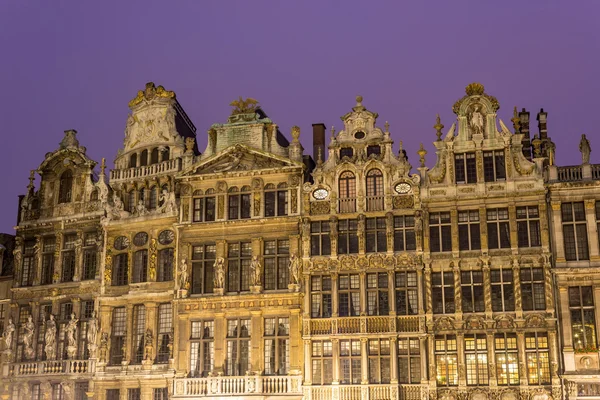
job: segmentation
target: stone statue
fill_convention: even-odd
[[[12,318],[9,318],[9,321],[7,326],[6,326],[2,335],[5,344],[6,350],[10,350],[12,346],[12,342],[14,333],[16,329],[14,324]]]
[[[24,329],[23,341],[25,348],[24,350],[26,358],[30,360],[35,356],[35,352],[32,346],[33,344],[33,340],[35,329],[35,323],[34,325],[32,315],[28,316],[28,320],[25,324]]]
[[[289,273],[290,283],[298,285],[300,282],[300,259],[296,254],[292,254],[290,258],[289,265]]]
[[[102,362],[106,362],[107,360],[108,340],[108,333],[104,332],[101,333],[100,348],[99,361]]]
[[[179,270],[179,289],[186,290],[188,289],[189,285],[189,276],[187,262],[187,258],[182,258]]]
[[[304,240],[308,240],[310,239],[311,231],[310,221],[308,218],[304,217],[303,219],[302,217],[302,224],[301,229],[302,227],[302,236]]]
[[[60,383],[60,384],[63,390],[63,399],[66,400],[70,400],[72,399],[73,391],[72,383],[68,381],[64,381]]]
[[[548,164],[551,166],[555,164],[555,156],[556,146],[554,142],[550,141],[547,143],[548,153]]]
[[[145,345],[144,350],[145,348],[145,360],[152,360],[153,356],[153,336],[152,332],[150,328],[148,328],[145,334],[144,345]]]
[[[228,155],[230,157],[231,161],[223,163],[222,165],[218,166],[213,169],[214,172],[225,172],[230,170],[235,169],[240,166],[241,161],[245,153],[241,152],[237,151],[238,152],[232,152],[232,153]]]
[[[148,212],[144,204],[144,202],[143,200],[139,200],[137,205],[135,209],[137,216],[145,216],[147,213]]]
[[[77,324],[79,320],[75,318],[75,314],[71,312],[71,319],[69,320],[65,330],[67,337],[68,348],[69,347],[75,347],[76,345],[76,340],[75,335],[77,328]]]
[[[257,256],[253,256],[252,259],[250,266],[250,271],[251,285],[254,286],[260,286],[261,284],[261,273],[262,267],[259,260]]]
[[[224,288],[225,278],[225,261],[222,257],[218,257],[220,258],[217,258],[214,264],[214,288],[218,289],[222,289]]]
[[[587,139],[585,134],[582,134],[579,146],[579,149],[582,155],[582,164],[589,164],[591,149],[589,141]]]
[[[46,322],[45,335],[45,348],[44,348],[47,360],[54,360],[56,356],[55,343],[56,345],[56,323],[52,314],[50,314],[49,318]]]
[[[178,210],[175,194],[174,192],[169,192],[165,189],[163,189],[159,197],[159,201],[161,202],[161,206],[159,208],[159,212],[168,213],[177,212]]]
[[[471,116],[470,124],[472,129],[473,129],[473,133],[479,134],[483,133],[483,117],[481,113],[479,112],[480,106],[476,106]]]
[[[88,321],[87,330],[87,337],[88,347],[93,344],[95,346],[96,344],[98,328],[98,321],[95,310],[92,314],[92,318]]]

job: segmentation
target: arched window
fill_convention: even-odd
[[[370,211],[379,211],[384,209],[383,184],[383,176],[382,172],[378,169],[372,169],[367,173],[366,180],[367,210]]]
[[[158,197],[158,190],[157,186],[153,186],[149,191],[148,206],[148,210],[152,210],[156,209],[157,205]]]
[[[159,157],[159,152],[158,148],[154,148],[151,153],[151,164],[154,164],[158,163]]]
[[[170,158],[170,149],[169,147],[165,147],[165,150],[163,152],[163,156],[162,160],[165,161],[169,160]]]
[[[339,204],[340,212],[355,212],[356,210],[355,203],[356,205],[356,179],[354,174],[349,171],[345,171],[340,175],[339,182]]]
[[[90,196],[90,201],[97,201],[98,199],[98,189],[93,189]]]
[[[147,195],[148,190],[146,188],[142,188],[139,192],[138,203],[141,201],[144,206],[146,206],[146,200],[148,196]],[[135,208],[135,205],[134,206]]]
[[[60,180],[59,198],[58,201],[60,203],[66,203],[71,201],[72,193],[73,179],[73,175],[71,170],[67,170],[61,175]]]
[[[137,166],[137,154],[135,153],[130,156],[130,168],[138,167]]]
[[[143,150],[140,155],[140,166],[144,166],[148,165],[148,152],[147,150]]]
[[[126,211],[131,212],[135,209],[135,204],[136,206],[135,199],[135,192],[136,191],[132,190],[127,194],[126,198],[125,207]]]

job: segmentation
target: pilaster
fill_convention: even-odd
[[[585,209],[588,241],[590,260],[595,261],[600,260],[599,243],[598,238],[598,234],[595,210],[596,199],[585,199]]]

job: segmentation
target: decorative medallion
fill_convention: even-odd
[[[328,190],[323,188],[318,188],[320,189],[316,189],[313,193],[313,197],[317,200],[322,200],[326,198],[329,194]]]
[[[354,136],[357,139],[363,139],[365,137],[365,133],[361,131],[359,131],[355,133]]]
[[[399,194],[406,194],[410,192],[411,190],[411,185],[407,183],[403,182],[397,184],[394,189]]]
[[[173,242],[174,238],[174,232],[171,230],[163,230],[159,235],[158,239],[160,244],[163,245],[167,245]]]
[[[133,240],[134,245],[137,246],[141,246],[145,245],[148,241],[148,234],[144,232],[140,232],[136,234]]]
[[[117,250],[123,250],[129,247],[129,240],[128,238],[124,236],[121,236],[116,238],[114,244],[114,248]]]

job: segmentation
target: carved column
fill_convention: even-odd
[[[487,332],[486,335],[487,355],[488,359],[489,373],[489,387],[496,387],[497,385],[496,367],[495,360],[495,340],[493,332]]]
[[[157,277],[157,263],[158,257],[157,242],[157,238],[151,238],[150,242],[148,254],[148,282],[155,282]]]
[[[364,385],[369,383],[369,379],[368,352],[368,339],[364,337],[360,338],[361,344],[361,371],[362,375],[361,380],[361,384]]]
[[[339,366],[340,362],[338,361],[340,356],[339,345],[339,339],[335,338],[331,338],[332,346],[332,360],[334,360],[333,365],[333,377],[332,384],[337,385],[339,384],[340,378],[340,371]]]
[[[481,249],[484,254],[488,252],[488,240],[487,217],[487,209],[484,207],[480,207],[479,209],[480,229],[480,233]]]
[[[391,379],[390,383],[394,384],[398,384],[398,342],[397,344],[398,338],[395,336],[390,338],[390,379]]]
[[[464,352],[465,348],[464,343],[464,334],[461,332],[457,332],[456,336],[457,346],[457,353],[459,356],[457,357],[458,363],[458,386],[466,386],[466,368],[465,361]]]
[[[462,318],[462,299],[461,284],[461,280],[459,264],[460,260],[455,260],[452,264],[452,270],[454,278],[454,292],[455,310],[455,314],[458,320]]]
[[[554,287],[552,274],[551,267],[549,260],[549,255],[543,265],[544,277],[545,290],[546,304],[546,309],[548,314],[553,315],[555,310],[554,293]]]
[[[34,271],[31,272],[34,274],[33,283],[34,286],[40,285],[41,281],[42,269],[42,265],[43,239],[41,235],[36,235],[35,238],[36,240],[34,256]],[[16,267],[15,272],[16,274]]]
[[[61,253],[63,238],[63,231],[57,231],[55,240],[54,263],[54,270],[52,279],[53,283],[59,283],[61,280],[62,266],[61,257]]]
[[[392,212],[387,212],[385,216],[386,218],[386,236],[387,252],[389,255],[393,255],[394,251],[394,217]]]
[[[339,315],[338,311],[339,309],[339,300],[338,296],[339,284],[339,276],[337,272],[333,272],[332,274],[331,272],[332,295],[332,317],[337,318]],[[336,333],[338,332],[333,332]]]
[[[417,280],[417,288],[424,288],[423,265],[419,264],[416,266]],[[425,302],[424,295],[422,290],[417,290],[418,300],[418,312],[421,316],[425,311]],[[395,299],[395,292],[393,298],[391,299]],[[394,300],[391,301],[395,304]]]
[[[558,347],[556,331],[550,330],[552,331],[548,331],[548,339],[550,362],[550,371],[553,384],[559,384],[558,367]]]
[[[358,240],[359,254],[364,255],[366,250],[366,243],[365,239],[366,231],[365,233],[366,225],[366,218],[364,214],[360,214],[358,217],[357,232]]]
[[[330,235],[331,253],[331,257],[333,258],[337,257],[338,253],[338,218],[334,216],[330,217]]]
[[[81,281],[82,275],[83,257],[83,253],[82,249],[84,238],[84,234],[81,230],[77,230],[77,238],[75,242],[75,268],[74,272],[73,281],[78,282],[76,281]]]
[[[523,318],[522,301],[522,296],[520,282],[520,267],[518,259],[514,258],[512,263],[513,281],[514,292],[515,310],[517,319]]]
[[[518,229],[516,219],[517,216],[516,211],[516,207],[513,203],[508,206],[509,219],[510,243],[513,254],[518,252]]]
[[[481,150],[477,150],[476,153],[476,157],[477,177],[477,182],[480,183],[484,183],[484,179],[483,158],[483,154]]]
[[[555,249],[556,251],[556,262],[566,262],[563,241],[563,236],[561,216],[561,201],[551,201],[551,206],[552,210],[551,215],[553,228],[554,239],[554,243],[558,244]]]
[[[430,265],[426,265],[424,269],[425,281],[425,306],[426,304],[425,310],[427,314],[432,314],[432,279],[431,275],[432,273]]]
[[[526,358],[525,345],[525,337],[523,331],[517,331],[518,354],[519,366],[519,373],[520,383],[522,386],[526,386],[528,381],[527,376]]]
[[[600,260],[599,244],[595,210],[596,199],[585,199],[585,209],[587,230],[589,251],[590,260],[595,261]]]
[[[482,267],[483,275],[484,300],[486,319],[492,319],[492,308],[491,285],[491,276],[490,271],[489,260],[486,259],[483,263]]]
[[[432,333],[427,335],[428,343],[427,348],[429,352],[429,356],[427,357],[429,361],[428,365],[429,367],[429,377],[430,383],[435,383],[437,374],[436,373],[435,350],[435,337]],[[426,357],[421,357],[424,364],[427,365]],[[422,345],[423,352],[420,354],[425,354],[425,352]]]
[[[452,241],[452,252],[458,257],[459,251],[458,228],[458,212],[456,208],[455,208],[451,210],[450,209],[451,221],[451,231],[453,240]]]
[[[306,339],[303,341],[304,345],[304,384],[308,385],[312,385],[312,360],[311,362],[312,347],[311,340]]]

